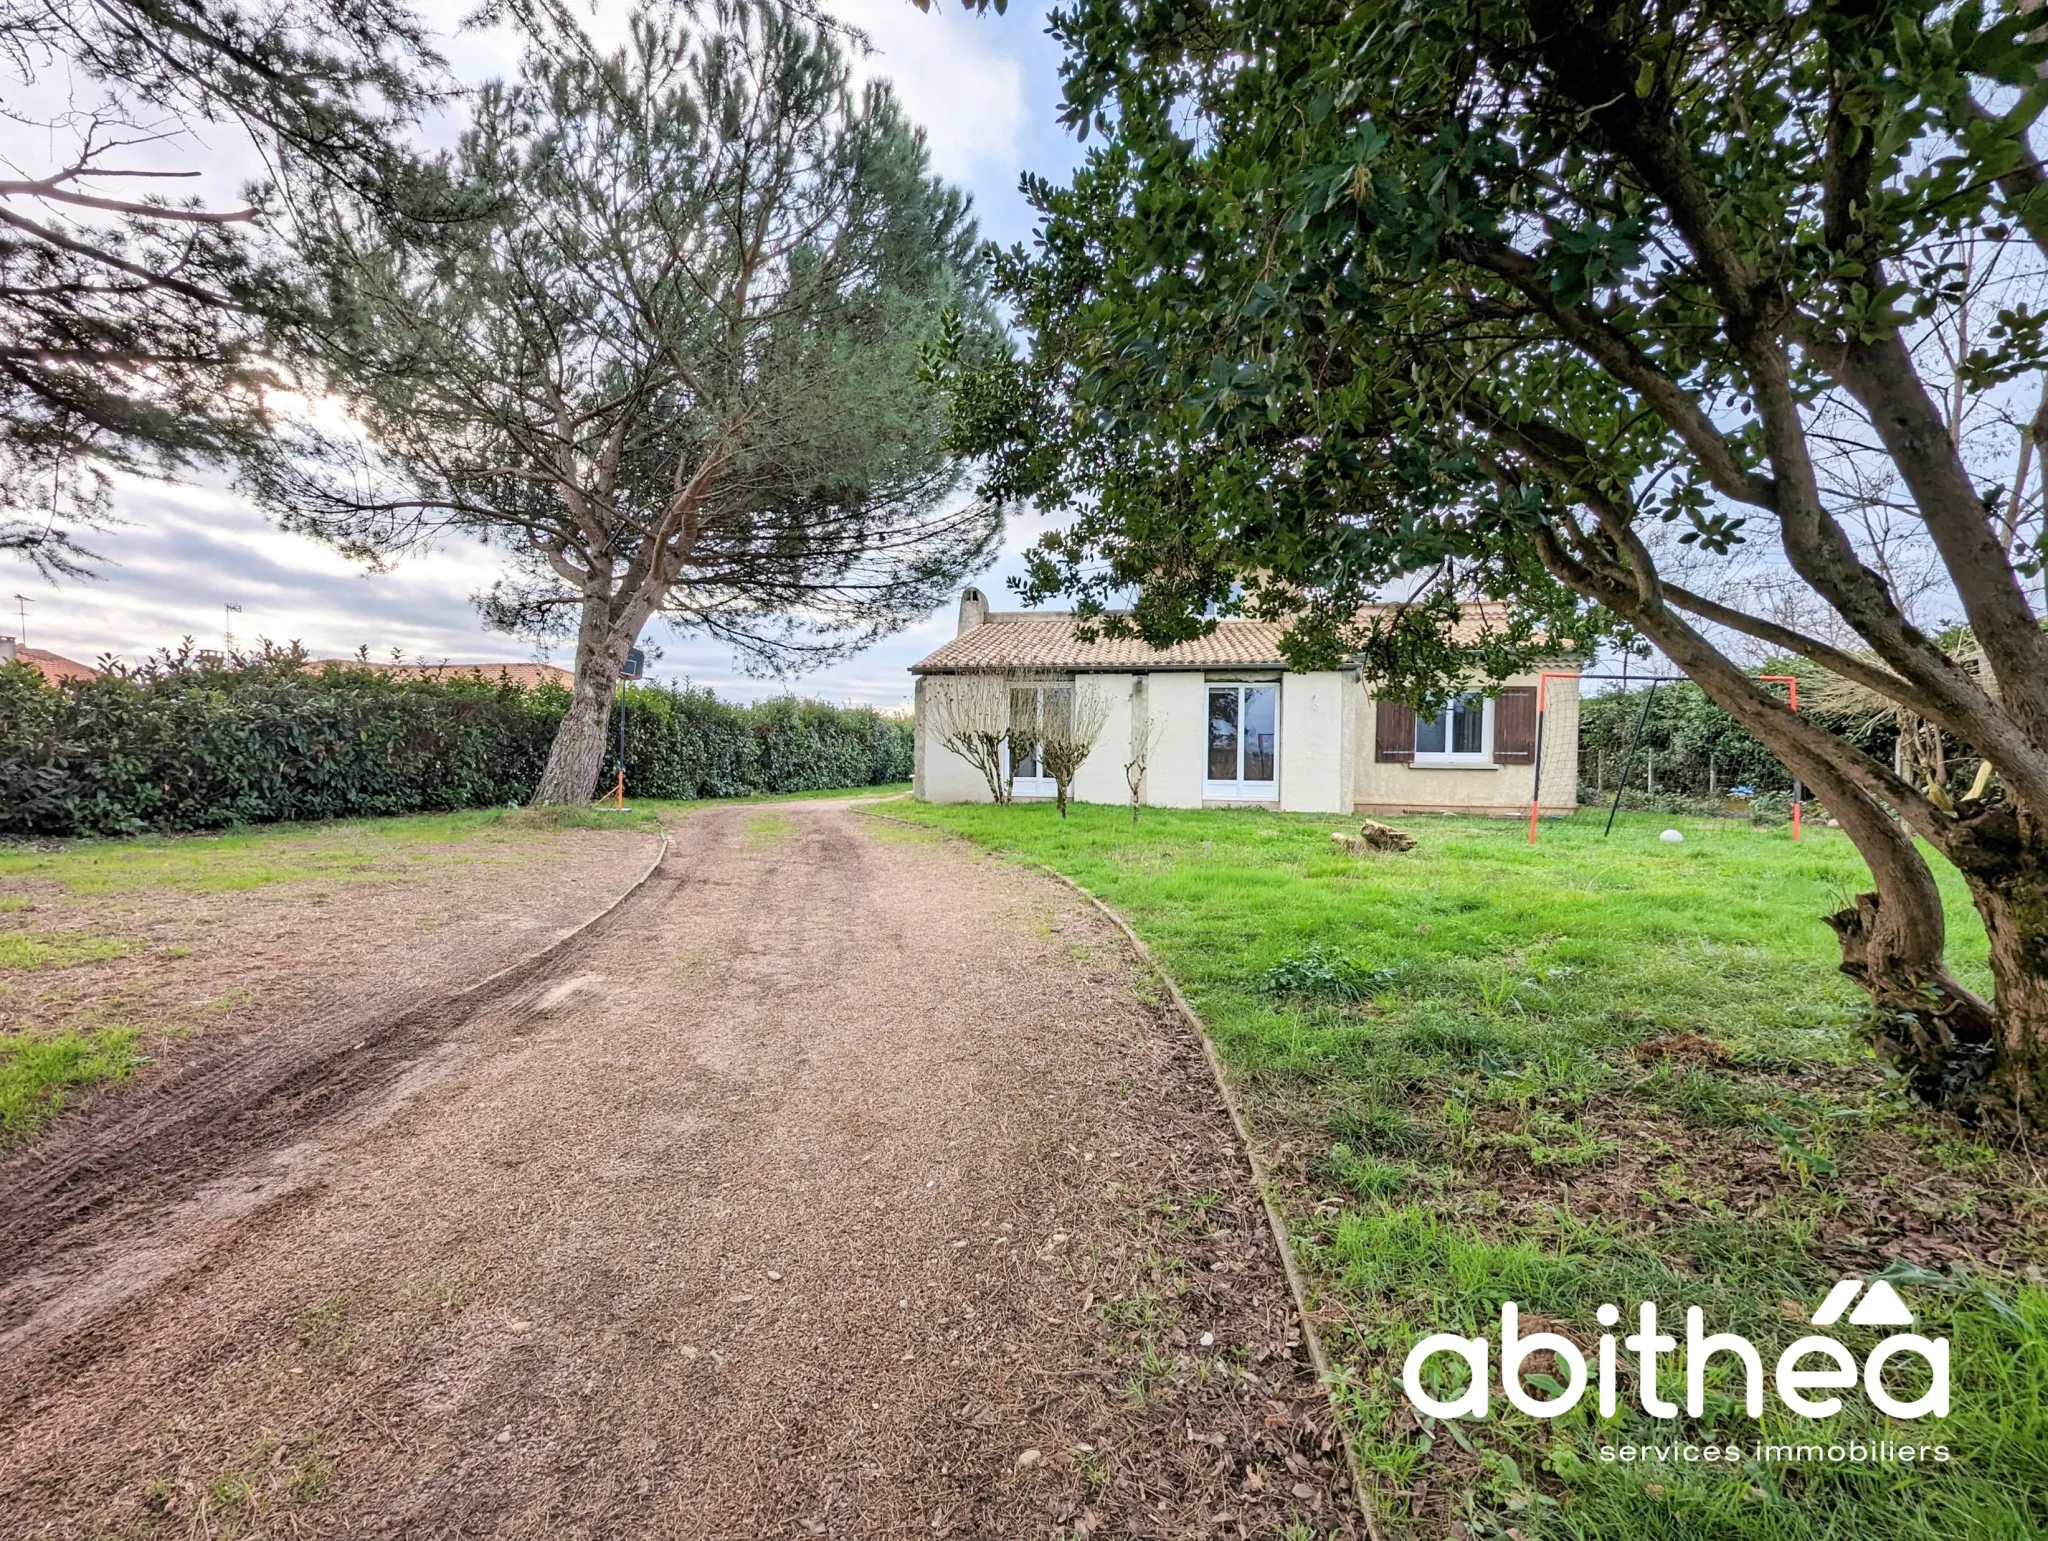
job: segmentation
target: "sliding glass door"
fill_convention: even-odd
[[[1211,684],[1208,689],[1208,732],[1205,769],[1204,795],[1211,798],[1271,801],[1277,796],[1278,688],[1275,684]]]

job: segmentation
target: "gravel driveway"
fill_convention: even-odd
[[[648,884],[549,966],[417,1020],[343,1097],[278,1090],[186,1170],[173,1152],[95,1180],[141,1184],[153,1202],[112,1240],[84,1217],[0,1209],[36,1270],[0,1256],[0,1530],[9,1535],[668,1537],[1352,1534],[1341,1461],[1243,1162],[1196,1046],[1099,917],[1046,880],[838,804],[802,803],[694,815]]]

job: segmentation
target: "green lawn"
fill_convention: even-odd
[[[1078,808],[897,805],[888,811],[1060,869],[1129,917],[1211,1027],[1274,1166],[1332,1350],[1350,1377],[1340,1400],[1397,1534],[1605,1538],[2035,1537],[2048,1533],[2048,1296],[2040,1288],[2047,1203],[2034,1160],[1988,1149],[1908,1106],[1863,1046],[1861,997],[1835,969],[1834,935],[1817,918],[1857,889],[1862,864],[1842,835],[1654,815],[1625,815],[1607,840],[1596,815],[1545,824],[1534,850],[1518,823],[1434,817],[1400,821],[1421,841],[1415,852],[1362,858],[1334,854],[1336,818],[1230,813]],[[1729,1355],[1712,1360],[1703,1416],[1663,1423],[1640,1413],[1625,1351],[1618,1418],[1598,1420],[1591,1392],[1572,1415],[1547,1423],[1509,1409],[1497,1383],[1485,1422],[1417,1420],[1399,1386],[1406,1349],[1424,1333],[1454,1330],[1497,1340],[1506,1299],[1589,1347],[1597,1305],[1653,1301],[1682,1338],[1685,1307],[1702,1306],[1709,1331],[1744,1333],[1764,1355],[1766,1420],[1748,1419]],[[1888,1270],[1928,1335],[1951,1339],[1953,1398],[1948,1418],[1888,1423],[1855,1391],[1825,1424],[1789,1417],[1767,1373],[1836,1279]],[[1916,1466],[1796,1459],[1669,1467],[1602,1461],[1601,1446],[1871,1440],[1948,1446],[1950,1460]],[[1959,971],[1984,985],[1982,934],[1957,884],[1948,888]],[[1884,1332],[1832,1328],[1861,1358]],[[1667,1359],[1664,1394],[1684,1394]]]

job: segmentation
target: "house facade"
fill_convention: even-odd
[[[1006,681],[1012,723],[1042,721],[1068,712],[1102,719],[1101,731],[1072,784],[1078,802],[1128,803],[1128,769],[1140,762],[1139,801],[1161,807],[1260,806],[1299,812],[1390,814],[1421,812],[1527,814],[1536,780],[1538,674],[1513,677],[1496,696],[1464,695],[1435,721],[1419,721],[1412,708],[1372,696],[1356,668],[1296,672],[1280,654],[1281,624],[1227,619],[1207,636],[1159,650],[1137,639],[1079,640],[1071,613],[993,612],[978,589],[963,594],[957,636],[915,665],[917,726],[913,796],[932,802],[989,801],[991,793],[981,770],[926,731],[948,693],[993,676]],[[1578,681],[1553,674],[1543,685],[1541,807],[1545,814],[1567,814],[1577,806]],[[1055,785],[1034,753],[1008,769],[1018,799],[1051,798]],[[1484,627],[1485,607],[1473,606],[1461,625]],[[1570,672],[1578,663],[1565,654],[1548,668]]]

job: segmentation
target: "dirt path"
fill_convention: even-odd
[[[830,804],[698,815],[653,880],[548,970],[418,1026],[393,1072],[253,1122],[238,1158],[199,1170],[182,1198],[170,1152],[144,1174],[166,1197],[116,1245],[75,1248],[60,1216],[31,1236],[37,1291],[12,1254],[0,1257],[0,1530],[8,1535],[706,1537],[1351,1534],[1338,1454],[1230,1128],[1186,1031],[1156,1006],[1107,925],[1051,884]]]

